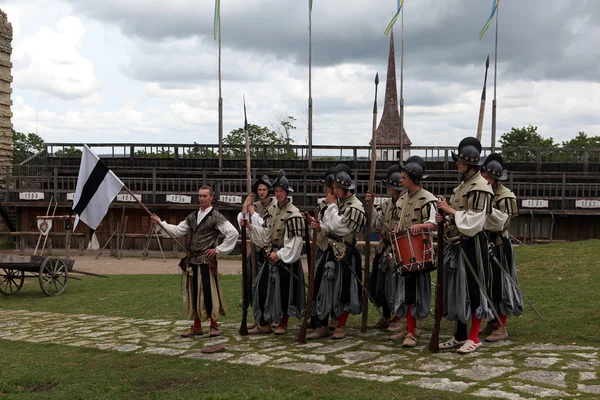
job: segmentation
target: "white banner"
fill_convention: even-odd
[[[117,197],[117,201],[120,202],[136,202],[136,197],[141,203],[142,199],[142,194],[135,194],[135,198],[130,194],[128,193],[124,193],[126,194],[118,194]]]
[[[184,204],[191,204],[191,196],[185,195],[166,194],[166,202]]]
[[[548,208],[548,204],[549,204],[548,200],[544,199],[523,199],[522,202],[522,207],[529,208]]]
[[[19,200],[44,200],[44,193],[42,192],[20,192],[19,195]]]
[[[585,208],[589,209],[600,208],[600,200],[584,199],[576,199],[575,204],[576,208]]]

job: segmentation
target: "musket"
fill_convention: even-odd
[[[247,277],[248,271],[247,265],[248,261],[247,232],[246,221],[242,227],[241,233],[242,271],[242,293],[243,297],[242,302],[242,317],[239,330],[239,334],[243,336],[248,335],[247,318],[249,304],[248,281]],[[250,160],[249,137],[245,101],[245,96],[244,99],[244,124],[246,160],[246,168],[247,192],[251,193],[251,183]],[[252,258],[256,258],[254,254]]]
[[[443,299],[444,255],[444,218],[442,221],[438,223],[437,246],[437,275],[435,289],[435,304],[434,327],[429,344],[429,350],[434,353],[439,352],[439,337],[442,317],[443,317]]]
[[[363,298],[363,311],[362,316],[361,331],[364,332],[367,330],[368,314],[369,302],[367,288],[368,287],[371,251],[370,246],[370,239],[373,205],[373,198],[367,205],[365,239],[365,262],[364,275]],[[371,150],[371,161],[369,182],[368,189],[369,193],[373,193],[373,189],[375,177],[376,163],[376,134],[377,112],[377,89],[379,81],[378,72],[375,78],[375,95],[373,111],[372,131]]]
[[[312,315],[313,296],[314,288],[314,275],[316,259],[317,239],[318,234],[317,229],[313,230],[312,241],[310,244],[310,254],[306,255],[311,257],[308,260],[308,271],[309,279],[305,314],[298,334],[294,339],[294,342],[304,344],[308,343],[307,342],[306,334],[309,321]],[[307,214],[305,214],[306,220],[306,224],[305,240],[308,241],[308,235],[309,219]],[[314,216],[316,220],[318,217],[318,207]]]
[[[485,108],[486,100],[486,87],[487,77],[489,65],[489,54],[486,60],[486,66],[485,75],[481,99],[479,114],[478,124],[477,129],[476,138],[481,141],[482,135],[482,129],[483,125]]]

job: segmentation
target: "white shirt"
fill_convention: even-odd
[[[221,244],[215,248],[218,255],[225,254],[229,254],[235,247],[238,237],[238,232],[235,228],[229,221],[226,220],[216,226],[216,227],[225,238]],[[164,228],[169,231],[172,235],[177,237],[186,235],[191,230],[185,219],[182,222],[177,225],[169,224],[162,220],[161,222]],[[204,210],[200,209],[197,216],[197,224],[199,225],[201,222],[212,209],[212,206]]]

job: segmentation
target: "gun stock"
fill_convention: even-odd
[[[437,262],[437,274],[435,290],[435,323],[429,344],[429,350],[434,353],[439,352],[439,339],[442,316],[443,316],[443,281],[444,273],[443,269],[444,265],[444,219],[438,223]]]
[[[307,343],[307,339],[306,335],[309,321],[311,317],[312,312],[314,285],[314,274],[316,259],[317,238],[318,234],[317,230],[313,230],[312,242],[310,244],[310,258],[308,261],[308,269],[309,279],[306,308],[305,313],[298,335],[294,338],[294,342],[305,344]],[[309,241],[308,229],[309,223],[308,218],[306,218],[307,228],[306,226],[305,241]],[[315,220],[318,216],[318,208],[315,212]]]
[[[242,317],[239,332],[240,335],[244,336],[248,335],[247,321],[247,317],[249,304],[249,297],[247,281],[247,263],[248,259],[247,244],[247,229],[245,223],[242,227],[241,235],[242,269],[242,291],[243,295],[242,304]]]

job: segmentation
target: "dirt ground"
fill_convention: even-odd
[[[106,275],[131,274],[177,274],[181,271],[178,266],[179,258],[172,253],[165,253],[166,260],[162,259],[160,252],[151,252],[149,257],[144,260],[139,252],[128,252],[124,251],[123,257],[119,259],[110,255],[109,252],[104,253],[96,260],[97,252],[90,252],[86,251],[84,255],[80,256],[77,251],[71,253],[71,259],[75,260],[74,269],[80,271]],[[241,257],[228,256],[220,260],[218,265],[219,273],[224,274],[241,274]],[[64,252],[53,251],[52,256],[64,258]],[[11,251],[4,251],[0,254],[11,254]],[[25,255],[30,255],[34,253],[26,251]],[[303,264],[306,269],[306,261],[304,258]],[[17,252],[12,252],[12,254],[20,254]]]

